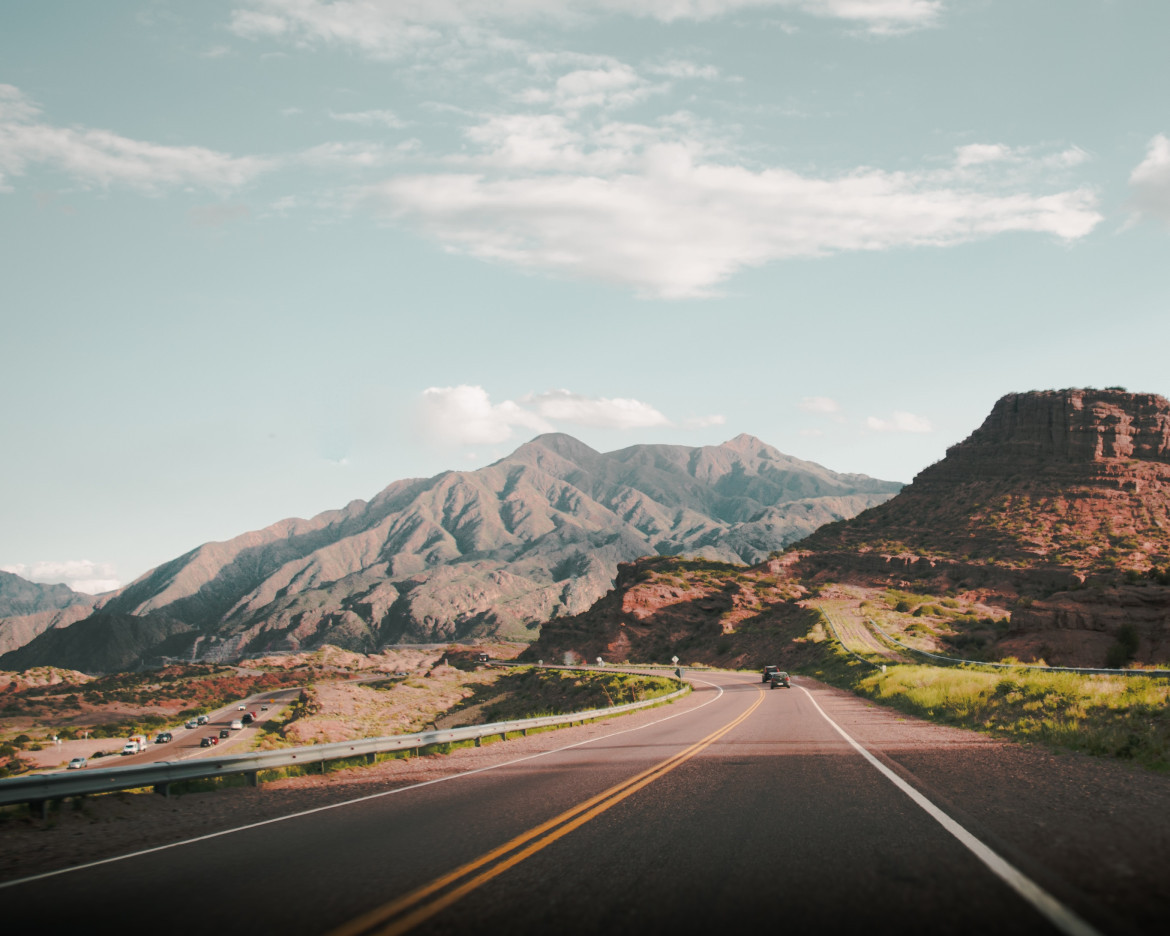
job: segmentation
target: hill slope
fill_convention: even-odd
[[[1104,661],[1078,649],[1094,633],[1103,647],[1118,637],[1132,644],[1134,658],[1149,662],[1170,659],[1170,404],[1164,397],[1120,390],[1073,389],[1011,394],[998,401],[981,427],[947,452],[946,459],[925,469],[895,498],[852,519],[828,525],[797,544],[800,574],[815,578],[926,587],[934,591],[979,588],[1011,614],[1012,633],[1003,643],[1020,652],[1050,647],[1049,660],[1100,666]]]
[[[66,586],[58,584],[48,585],[32,582],[12,573],[0,571],[0,655],[27,644],[47,630],[66,626],[86,617],[92,612],[97,599],[89,595],[75,592]]]
[[[62,631],[46,634],[0,659],[0,666],[15,669],[51,663],[92,672],[132,667],[161,654],[222,661],[253,652],[334,644],[364,651],[399,642],[421,642],[484,635],[532,639],[542,621],[585,610],[610,587],[618,562],[649,554],[695,554],[735,562],[756,562],[829,521],[854,514],[895,494],[900,484],[840,473],[790,457],[745,434],[717,447],[641,445],[603,454],[564,434],[548,434],[523,445],[511,455],[483,469],[395,482],[369,502],[358,501],[308,520],[287,520],[223,543],[209,543],[159,567],[107,598],[92,616]]]

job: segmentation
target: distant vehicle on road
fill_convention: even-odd
[[[75,757],[68,762],[67,769],[81,769],[87,767],[87,759],[84,757]]]
[[[243,723],[240,719],[236,719],[231,722],[229,727],[233,730],[243,730]]]
[[[149,740],[145,735],[139,734],[131,735],[121,751],[121,755],[131,755],[143,752],[148,750]]]
[[[196,718],[197,725],[203,725],[207,724],[211,720],[209,716],[205,714],[201,714]]]
[[[230,737],[230,730],[225,728],[219,730],[219,738],[223,739]]]
[[[246,705],[244,704],[240,704],[236,707],[238,711],[245,711],[246,709]]]
[[[774,673],[779,672],[778,667],[774,665],[765,665],[761,682],[768,682]]]
[[[155,744],[159,744],[171,742],[173,739],[172,733],[168,732],[161,732],[156,737],[154,741]]]
[[[185,724],[185,728],[189,729],[193,729],[199,726],[195,719],[189,719]]]
[[[220,739],[216,736],[206,736],[201,738],[200,745],[202,747],[210,747],[218,744]]]
[[[791,682],[788,672],[778,671],[772,674],[770,681],[770,688],[775,689],[779,687],[791,688]]]
[[[247,712],[243,715],[241,720],[243,724],[251,724],[255,720],[253,715],[251,712]]]

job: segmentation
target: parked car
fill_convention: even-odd
[[[233,730],[243,730],[243,722],[238,719],[231,721],[229,728]]]
[[[172,733],[168,732],[161,732],[155,737],[154,743],[159,744],[171,742],[173,739]]]
[[[761,682],[768,682],[773,674],[779,671],[778,667],[774,665],[765,665]]]
[[[87,767],[87,759],[84,757],[75,757],[68,762],[67,769],[81,769]]]
[[[773,689],[780,687],[791,688],[791,682],[788,672],[778,671],[772,674],[770,681],[770,688]]]
[[[219,730],[219,738],[223,739],[230,737],[230,730],[225,728]]]

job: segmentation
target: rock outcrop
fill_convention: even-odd
[[[1118,389],[1071,389],[1011,394],[1000,399],[982,425],[965,440],[949,448],[945,459],[923,470],[896,498],[846,521],[828,525],[796,545],[803,574],[823,578],[855,578],[936,589],[973,588],[999,595],[1001,605],[1012,612],[1013,639],[1048,631],[1065,634],[1046,643],[1069,645],[1068,631],[1114,636],[1125,626],[1136,628],[1142,644],[1136,658],[1152,660],[1170,649],[1170,515],[1170,401],[1154,394],[1137,394]]]

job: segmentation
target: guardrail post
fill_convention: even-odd
[[[474,740],[474,747],[482,747],[482,736],[477,736]]]
[[[48,800],[35,800],[28,803],[31,815],[38,816],[42,820],[46,820],[48,813]]]
[[[521,730],[521,734],[524,738],[528,736],[528,729],[526,728],[522,728]]]
[[[245,775],[248,786],[255,788],[259,786],[258,775],[258,771],[248,771]]]
[[[165,798],[169,798],[170,782],[164,782],[153,785],[153,790],[156,794],[160,794]]]
[[[365,758],[367,764],[374,764],[376,761],[376,752],[371,752],[366,754]]]

